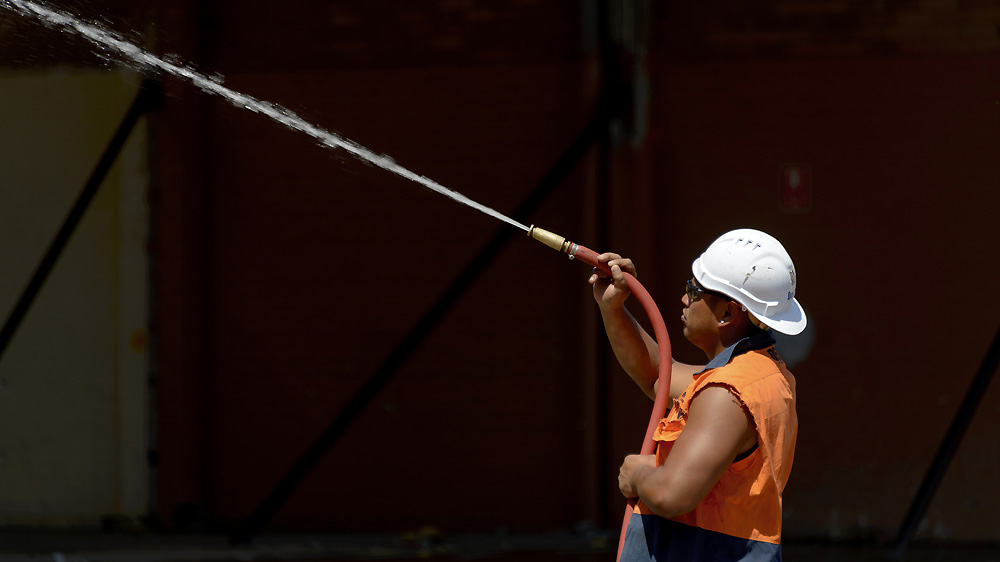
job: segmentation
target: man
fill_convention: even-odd
[[[796,284],[794,265],[782,245],[768,233],[743,228],[722,235],[692,265],[693,274],[682,299],[683,336],[705,353],[709,362],[704,367],[673,362],[670,390],[674,404],[653,435],[657,443],[655,455],[628,455],[620,468],[619,489],[628,498],[638,498],[621,550],[621,561],[780,560],[781,509],[782,493],[790,472],[796,439],[795,380],[775,350],[771,330],[795,336],[806,327],[806,315],[794,296]],[[624,306],[628,294],[623,271],[636,274],[632,261],[611,253],[600,255],[600,261],[609,265],[611,276],[596,272],[590,279],[611,346],[625,371],[648,396],[655,397],[659,361],[656,342],[640,327]]]

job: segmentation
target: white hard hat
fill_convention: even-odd
[[[807,324],[805,312],[794,296],[796,287],[796,274],[791,258],[777,239],[761,231],[750,229],[738,229],[726,233],[713,242],[700,257],[693,262],[692,271],[697,282],[706,289],[726,295],[745,307],[763,324],[783,334],[796,335],[802,332]]]

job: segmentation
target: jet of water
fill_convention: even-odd
[[[11,9],[23,15],[36,18],[50,25],[71,30],[98,46],[131,60],[141,67],[161,71],[190,82],[204,91],[221,96],[232,104],[263,115],[291,129],[305,133],[313,137],[329,148],[345,150],[355,157],[422,185],[429,189],[527,232],[528,227],[455,191],[451,190],[424,176],[415,173],[397,164],[389,156],[377,154],[355,142],[323,129],[304,120],[288,109],[232,90],[223,86],[221,79],[208,77],[179,62],[172,62],[147,52],[110,31],[98,26],[82,22],[70,15],[27,0],[0,0],[0,8]]]

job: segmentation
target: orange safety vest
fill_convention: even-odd
[[[691,512],[669,520],[658,517],[640,500],[630,521],[621,557],[621,561],[642,560],[780,560],[782,492],[790,474],[797,432],[797,418],[795,408],[795,380],[772,346],[733,356],[726,365],[701,372],[674,404],[667,417],[661,421],[654,434],[657,466],[664,464],[675,441],[685,426],[691,402],[706,385],[721,385],[727,387],[751,414],[757,430],[758,446],[751,454],[733,463],[698,506]]]

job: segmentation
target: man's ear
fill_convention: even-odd
[[[723,317],[720,319],[720,323],[729,323],[741,317],[746,309],[740,304],[734,301],[728,301],[725,306],[725,309],[723,313]]]

